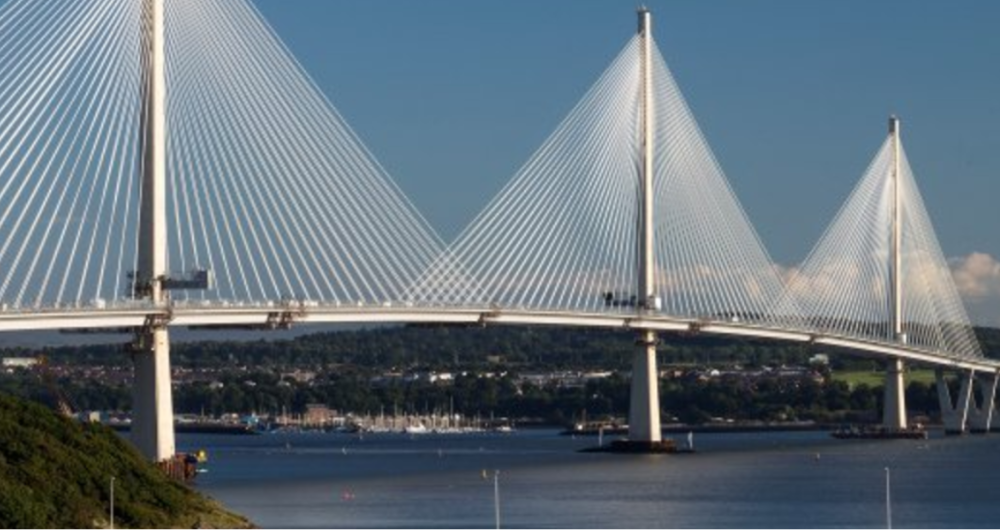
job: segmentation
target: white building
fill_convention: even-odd
[[[2,367],[7,368],[24,368],[26,369],[31,368],[38,364],[38,359],[31,357],[8,357],[2,359]]]

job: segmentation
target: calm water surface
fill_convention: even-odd
[[[930,441],[834,441],[825,433],[696,434],[697,455],[618,455],[577,453],[580,448],[596,444],[596,439],[561,437],[553,431],[526,430],[509,435],[368,435],[363,438],[340,434],[277,434],[248,437],[180,435],[181,450],[205,448],[210,452],[209,472],[199,477],[199,488],[263,527],[494,527],[493,480],[483,480],[483,470],[499,470],[502,522],[503,527],[789,527],[885,527],[885,467],[891,468],[894,527],[996,527],[1000,522],[1000,435],[945,438],[933,435]]]

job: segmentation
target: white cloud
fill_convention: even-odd
[[[976,324],[1000,328],[1000,260],[986,253],[974,252],[968,255],[950,258],[948,263],[952,277],[970,318]],[[837,264],[825,269],[811,271],[807,277],[797,267],[787,267],[776,265],[776,271],[797,298],[820,300],[833,296],[842,291],[852,281],[857,281],[857,271],[853,271],[849,265]],[[925,271],[920,277],[929,277],[941,272]],[[874,286],[875,291],[882,293],[881,286]]]
[[[967,256],[951,258],[949,262],[957,288],[964,301],[971,320],[976,324],[1000,327],[1000,261],[987,253],[975,252]]]
[[[968,300],[973,301],[986,298],[1000,297],[1000,262],[988,254],[975,252],[967,256],[949,259],[955,282],[960,294]]]

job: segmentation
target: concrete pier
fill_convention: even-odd
[[[937,389],[942,420],[945,428],[945,433],[951,435],[958,435],[966,433],[970,402],[972,395],[972,384],[973,374],[969,373],[962,378],[957,403],[953,400],[950,390],[945,379],[943,370],[937,368],[935,372]]]
[[[133,413],[132,417],[131,440],[141,453],[153,461],[162,461],[173,457],[176,451],[175,446],[174,421],[172,398],[169,337],[167,328],[162,326],[153,328],[145,332],[134,348],[133,355],[135,378],[133,385]]]
[[[889,359],[887,367],[884,390],[883,415],[883,427],[889,431],[899,431],[907,429],[908,425],[905,395],[905,368],[903,362],[898,359]]]
[[[133,292],[136,297],[146,299],[156,306],[161,306],[169,302],[163,284],[167,273],[166,158],[167,147],[165,21],[164,0],[147,0],[149,45],[148,78],[145,94],[145,111],[143,127],[146,136],[142,180],[142,191],[139,229],[138,270],[134,278]],[[161,461],[172,457],[175,452],[171,382],[169,335],[166,322],[157,317],[150,317],[143,328],[139,330],[132,348],[135,374],[133,393],[133,419],[132,440],[143,454],[153,461]]]

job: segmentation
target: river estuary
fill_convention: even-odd
[[[498,470],[502,527],[779,527],[886,527],[886,466],[890,471],[893,527],[996,527],[1000,518],[1000,435],[943,438],[939,432],[926,441],[835,441],[823,432],[696,434],[696,455],[623,455],[580,453],[576,450],[597,444],[597,439],[558,436],[554,430],[523,430],[511,434],[425,435],[270,434],[257,436],[179,435],[180,450],[208,449],[210,460],[196,487],[264,527],[495,527],[493,470]]]

